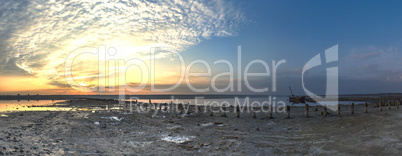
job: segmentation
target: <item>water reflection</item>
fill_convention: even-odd
[[[22,100],[24,101],[16,100],[0,100],[0,112],[6,112],[25,111],[64,111],[67,109],[72,109],[70,108],[66,108],[56,106],[59,105],[63,102],[65,102],[65,100]],[[50,107],[53,106],[55,107]]]

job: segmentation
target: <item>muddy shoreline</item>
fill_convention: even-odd
[[[213,117],[208,113],[195,112],[187,114],[167,112],[129,112],[116,109],[105,110],[101,109],[95,111],[89,107],[112,108],[111,102],[99,100],[74,100],[70,102],[66,102],[64,106],[74,108],[69,111],[49,111],[0,113],[5,116],[0,117],[0,154],[9,155],[129,155],[137,154],[148,155],[169,155],[184,154],[207,155],[298,155],[302,154],[317,155],[397,155],[402,152],[402,125],[400,121],[402,116],[401,109],[392,106],[390,111],[386,106],[381,112],[375,104],[369,104],[368,114],[363,112],[364,105],[356,105],[354,115],[350,114],[349,106],[342,107],[341,117],[332,112],[325,117],[321,115],[322,107],[311,108],[309,112],[310,117],[304,118],[304,108],[292,108],[290,119],[285,119],[285,113],[273,113],[274,119],[269,119],[265,112],[256,113],[256,118],[253,118],[253,113],[243,112],[238,119],[234,112],[225,113],[226,117],[221,117],[221,113],[213,113]]]

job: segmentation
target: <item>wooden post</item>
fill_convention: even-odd
[[[210,112],[210,116],[213,116],[213,110],[211,108]]]
[[[187,105],[187,109],[186,110],[184,110],[184,107],[183,107],[183,110],[186,114],[190,114],[190,107],[191,107],[189,101]],[[184,106],[184,105],[183,106]]]
[[[309,114],[309,108],[308,104],[305,104],[305,117],[308,118]]]
[[[272,112],[273,108],[271,104],[269,104],[269,114],[268,118],[271,119],[273,118]]]
[[[388,110],[391,110],[391,102],[388,102]]]
[[[354,113],[354,103],[352,103],[351,106],[351,115],[355,114]]]
[[[327,108],[324,104],[323,109],[323,116],[326,117],[327,115]]]
[[[184,114],[185,112],[184,105],[185,104],[181,103],[181,113]]]
[[[400,100],[398,100],[397,103],[397,109],[399,109],[400,104]]]
[[[290,106],[286,106],[286,118],[289,119],[290,117]]]
[[[226,114],[226,107],[223,107],[223,111],[222,112],[221,117],[227,117]]]
[[[252,111],[252,118],[256,119],[254,118],[256,118],[256,115],[254,111]]]
[[[364,105],[365,106],[364,111],[364,113],[367,113],[368,105],[366,101]]]
[[[143,103],[145,106],[145,111],[149,110],[148,109],[148,104],[144,103]]]
[[[172,100],[169,105],[169,112],[172,113],[174,112],[174,108]]]
[[[340,109],[341,109],[341,105],[339,103],[337,106],[337,115],[340,116],[341,116]]]
[[[380,100],[379,105],[379,110],[382,111],[382,102]]]
[[[240,116],[240,109],[238,104],[236,107],[236,117],[239,118]]]
[[[201,106],[197,106],[199,112],[201,112],[201,108],[202,110]]]

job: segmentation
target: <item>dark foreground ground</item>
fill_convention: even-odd
[[[257,113],[257,118],[253,119],[250,113],[243,113],[240,118],[236,118],[234,113],[228,113],[226,117],[222,117],[216,112],[212,118],[208,113],[194,113],[187,115],[168,113],[157,113],[156,117],[149,113],[141,113],[125,114],[116,110],[101,110],[93,111],[86,106],[104,106],[110,104],[100,101],[84,101],[80,100],[65,104],[74,108],[69,111],[0,113],[0,155],[122,155],[175,155],[179,154],[214,155],[322,155],[398,155],[402,152],[402,111],[393,107],[389,110],[385,106],[381,112],[371,104],[369,108],[369,113],[363,113],[363,105],[356,105],[355,115],[350,115],[349,107],[343,108],[342,117],[331,114],[326,117],[320,115],[321,108],[310,108],[310,118],[304,118],[302,109],[292,111],[290,119],[284,119],[284,114],[274,114],[275,119],[267,119],[267,114]]]

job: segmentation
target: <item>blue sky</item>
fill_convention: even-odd
[[[244,10],[248,21],[239,31],[237,36],[226,38],[215,38],[204,41],[198,45],[188,49],[188,53],[195,52],[207,56],[215,56],[219,58],[226,58],[235,59],[236,45],[241,45],[243,49],[243,56],[247,59],[262,59],[266,61],[285,59],[288,61],[281,70],[299,71],[300,73],[283,73],[283,80],[282,93],[286,94],[287,88],[286,83],[292,84],[297,93],[303,94],[299,80],[301,69],[307,61],[317,54],[334,45],[339,44],[339,62],[335,65],[339,65],[339,86],[341,94],[393,92],[401,92],[402,83],[402,74],[400,49],[402,36],[402,11],[399,7],[401,2],[395,1],[380,2],[370,1],[256,1],[245,2],[241,1],[237,3]],[[325,85],[313,84],[311,88],[322,94],[325,89]],[[312,81],[316,80],[325,83],[325,79],[318,74],[311,77]],[[321,70],[325,70],[324,66]]]
[[[166,47],[179,52],[184,58],[187,65],[193,60],[200,59],[207,61],[212,67],[213,75],[228,69],[223,65],[212,66],[214,61],[223,59],[237,65],[237,47],[242,46],[242,69],[250,61],[258,59],[265,61],[272,68],[272,61],[286,60],[286,63],[279,66],[277,76],[277,92],[268,91],[263,94],[289,94],[288,86],[291,86],[296,94],[305,94],[301,84],[302,69],[309,60],[318,54],[323,55],[325,50],[335,45],[339,47],[339,58],[337,62],[317,67],[309,71],[305,77],[305,86],[316,94],[325,94],[326,85],[326,68],[338,66],[339,72],[339,94],[402,92],[402,67],[400,50],[402,45],[402,15],[401,2],[397,1],[269,1],[260,0],[252,1],[227,1],[223,0],[203,1],[168,0],[164,1],[32,1],[17,0],[19,1],[0,1],[0,47],[0,79],[6,83],[0,85],[0,94],[28,93],[61,94],[78,94],[70,91],[82,85],[99,87],[96,57],[88,55],[74,64],[74,79],[78,83],[73,85],[66,81],[64,66],[70,52],[81,47],[98,47],[102,45],[119,48],[116,58],[144,58],[152,47]],[[160,86],[168,86],[177,74],[176,60],[162,51],[157,55],[158,72],[161,76],[156,79]],[[272,88],[271,82],[272,77],[264,77],[252,78],[250,84],[255,86]],[[209,87],[211,78],[196,77],[194,81],[198,86]],[[222,77],[219,82],[222,87],[238,80]],[[184,84],[172,93],[188,93],[188,87]],[[261,72],[265,70],[260,64],[251,67],[252,72]],[[140,83],[137,76],[131,76],[127,82],[133,84]],[[246,90],[225,93],[254,93]],[[197,66],[194,71],[205,71],[201,66]],[[212,90],[204,93],[217,93]],[[22,86],[8,85],[17,83]],[[239,73],[236,67],[233,72]],[[31,88],[23,87],[32,84]]]

